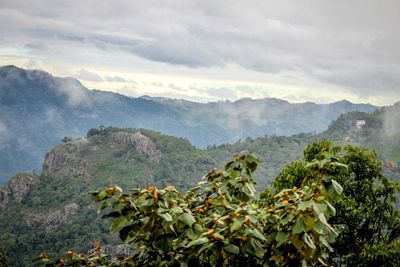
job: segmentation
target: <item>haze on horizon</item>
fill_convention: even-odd
[[[257,98],[272,97],[280,98],[293,102],[311,101],[325,103],[345,99],[355,102],[367,102],[377,105],[388,105],[400,100],[400,2],[395,0],[371,1],[354,0],[344,1],[313,0],[303,1],[139,1],[118,0],[112,1],[62,1],[40,0],[24,1],[2,0],[0,4],[0,65],[12,64],[24,68],[44,70],[58,76],[68,76],[77,78],[88,88],[113,91],[131,96],[147,95],[186,99],[196,101],[234,100],[245,97]]]

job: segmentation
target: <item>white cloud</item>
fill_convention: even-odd
[[[350,96],[365,101],[372,100],[383,103],[392,102],[400,98],[400,37],[398,33],[400,2],[395,0],[378,1],[370,0],[329,1],[325,0],[293,1],[288,0],[274,1],[259,0],[247,1],[131,1],[119,0],[99,3],[95,0],[58,2],[46,0],[24,1],[3,0],[0,10],[0,35],[2,39],[0,46],[0,56],[39,60],[60,66],[65,65],[73,69],[81,69],[76,76],[89,82],[122,83],[130,79],[114,72],[148,73],[178,77],[182,80],[196,78],[212,80],[224,79],[232,82],[267,83],[304,87],[308,86],[312,96],[324,90],[322,99],[330,92],[343,92],[342,98]],[[87,69],[102,69],[101,75],[87,71]],[[295,92],[286,92],[287,95],[300,96]],[[214,97],[228,98],[225,94]],[[238,98],[243,93],[236,91]],[[266,94],[258,90],[259,95]]]
[[[97,82],[103,81],[102,77],[98,75],[97,74],[84,69],[79,69],[81,70],[77,71],[75,77],[78,79]]]

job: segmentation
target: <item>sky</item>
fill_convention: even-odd
[[[335,0],[224,1],[201,1],[179,0],[169,1],[103,0],[0,0],[0,65],[14,65],[29,69],[42,69],[56,76],[78,78],[87,88],[112,91],[135,97],[143,95],[170,97],[202,102],[225,100],[233,101],[245,97],[256,98],[273,97],[295,102],[313,101],[319,103],[327,103],[344,99],[359,103],[370,103],[378,105],[389,105],[400,100],[400,0]]]

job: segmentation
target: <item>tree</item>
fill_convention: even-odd
[[[400,248],[399,244],[400,220],[398,212],[394,209],[395,193],[399,191],[399,184],[394,183],[381,174],[382,165],[379,161],[375,152],[370,152],[363,148],[351,146],[342,147],[333,147],[329,141],[320,141],[309,145],[304,152],[304,161],[295,162],[283,169],[274,182],[274,192],[292,186],[300,186],[314,182],[322,174],[326,183],[332,176],[343,187],[343,196],[336,198],[333,202],[337,215],[328,220],[339,233],[333,246],[334,250],[330,256],[331,264],[338,265],[345,264],[349,266],[371,266],[372,262],[378,261],[380,266],[390,266],[394,262],[400,264],[399,256]],[[318,164],[323,162],[325,166],[321,169]],[[336,166],[348,166],[344,169]]]

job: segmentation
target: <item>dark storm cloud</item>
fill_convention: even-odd
[[[363,1],[359,0],[337,1],[310,0],[306,1],[132,1],[125,0],[113,1],[80,1],[74,0],[61,2],[48,0],[28,1],[3,0],[0,9],[0,32],[9,42],[32,43],[39,41],[49,40],[53,46],[65,46],[67,42],[76,45],[83,45],[113,53],[117,51],[124,53],[130,53],[148,60],[193,68],[225,67],[229,65],[234,65],[257,72],[272,74],[287,72],[328,84],[338,85],[357,95],[368,96],[382,95],[399,96],[400,82],[400,36],[398,26],[400,22],[400,2],[396,0],[390,1]]]

